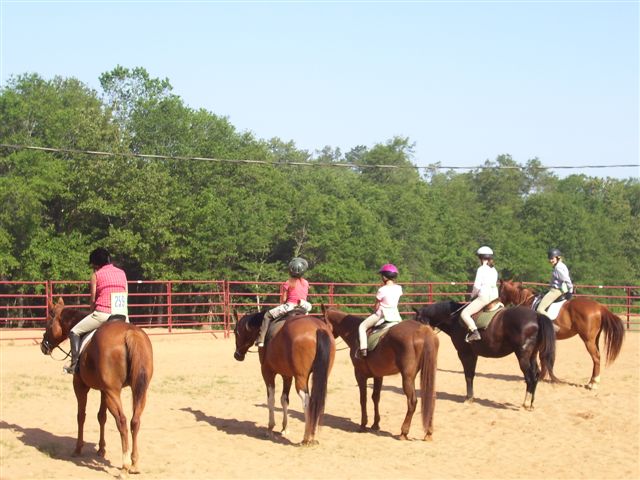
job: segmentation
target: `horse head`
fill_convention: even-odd
[[[237,320],[237,312],[234,311],[236,322],[234,329],[234,332],[236,347],[234,354],[234,358],[239,361],[243,361],[247,352],[258,337],[260,328],[265,312],[255,312],[244,315],[240,320]]]
[[[46,355],[51,354],[51,351],[67,338],[68,330],[64,331],[61,319],[64,308],[64,302],[61,296],[55,304],[51,301],[49,301],[49,316],[41,344],[40,345],[42,353]]]
[[[424,306],[418,310],[414,310],[416,313],[416,321],[429,325],[433,328],[442,328],[452,324],[463,305],[452,301],[444,301]]]
[[[535,295],[531,290],[524,287],[521,282],[506,280],[500,280],[499,297],[501,302],[506,305],[518,305],[525,304],[529,299]]]

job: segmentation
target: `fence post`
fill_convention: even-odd
[[[329,299],[329,305],[332,306],[334,305],[334,285],[335,284],[331,283],[329,285],[329,296],[328,301]]]
[[[631,307],[631,287],[627,287],[626,290],[627,297],[626,301],[627,311],[627,330],[630,330]]]
[[[428,302],[429,304],[433,303],[433,284],[430,282],[428,285]]]
[[[224,333],[224,338],[228,338],[230,335],[230,300],[229,283],[226,279],[223,282],[223,304],[224,302],[223,311]]]
[[[167,285],[167,301],[168,323],[168,332],[171,333],[172,331],[172,282],[168,280]]]

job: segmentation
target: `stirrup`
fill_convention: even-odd
[[[480,332],[476,329],[466,335],[465,340],[468,344],[469,343],[476,341],[481,340]]]
[[[367,357],[367,349],[360,349],[356,351],[355,356],[355,357],[359,359],[363,359]]]
[[[63,371],[68,374],[75,374],[77,371],[77,363],[76,365],[70,364],[71,365],[63,366]]]

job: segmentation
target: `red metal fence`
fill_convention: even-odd
[[[149,329],[151,334],[219,333],[227,338],[233,327],[233,311],[237,310],[239,314],[258,308],[277,305],[280,301],[281,282],[203,281],[131,281],[129,285],[129,315],[132,322]],[[88,282],[66,281],[44,281],[40,282],[0,282],[0,330],[3,334],[0,340],[14,340],[12,333],[20,333],[20,338],[40,338],[49,314],[48,300],[62,298],[67,305],[88,308]],[[311,283],[310,300],[318,313],[320,304],[334,305],[352,313],[365,314],[371,311],[379,284],[345,283]],[[577,285],[578,296],[586,296],[606,305],[624,321],[628,330],[640,330],[640,286],[611,286]],[[470,284],[462,282],[415,282],[402,284],[404,292],[400,306],[401,313],[408,317],[414,313],[412,308],[446,299],[464,300],[469,296]],[[527,283],[531,287],[543,289],[546,285]],[[33,332],[33,336],[25,336],[25,332]]]

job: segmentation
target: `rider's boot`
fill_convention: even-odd
[[[66,373],[72,374],[76,373],[77,366],[79,357],[79,353],[81,340],[80,335],[73,332],[69,332],[69,337],[71,348],[71,361],[69,366],[62,367]]]
[[[255,343],[255,346],[263,347],[265,339],[271,319],[271,314],[268,312],[266,312],[263,319],[260,329],[258,338]]]
[[[479,332],[478,329],[476,329],[467,334],[465,341],[468,343],[472,343],[470,342],[481,340],[481,337]]]

